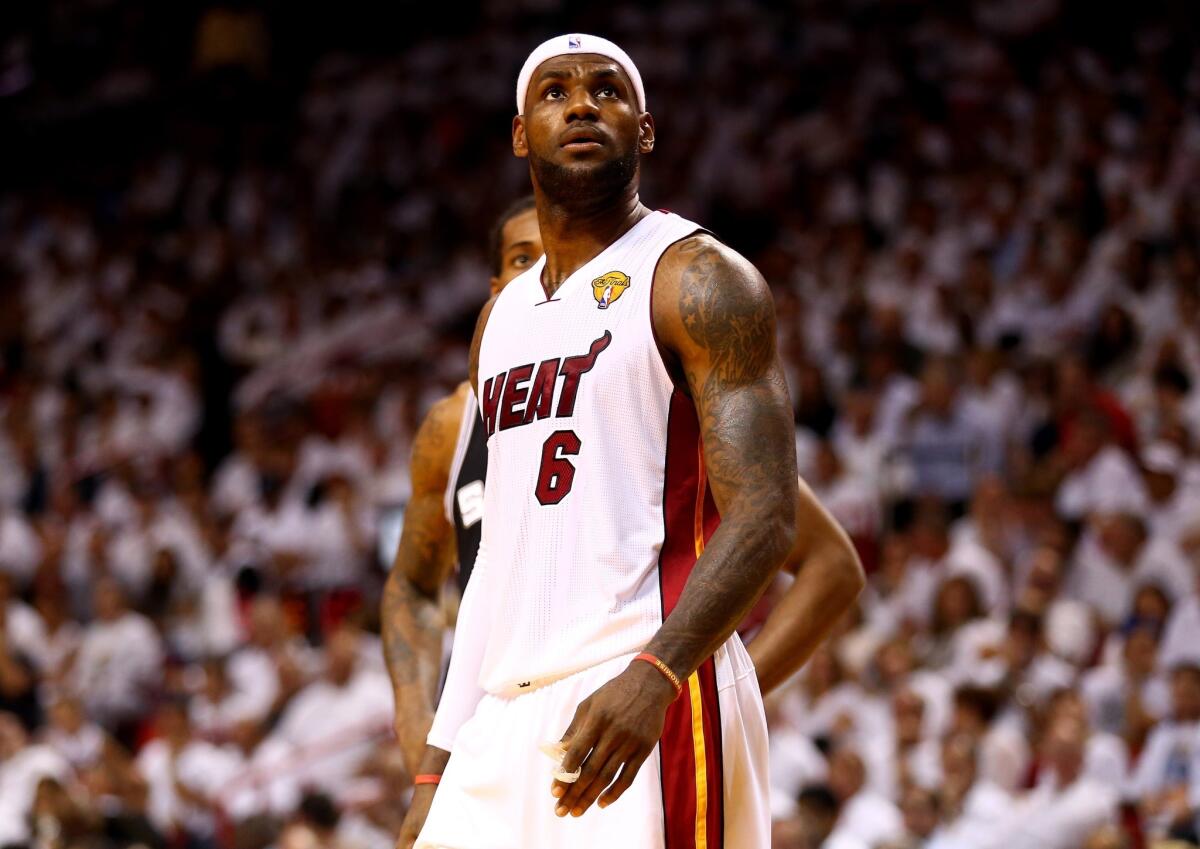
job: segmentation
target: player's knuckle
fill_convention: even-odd
[[[655,735],[650,731],[644,728],[634,728],[630,735],[630,744],[633,749],[640,753],[649,749],[657,742]]]

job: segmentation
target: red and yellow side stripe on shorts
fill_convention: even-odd
[[[688,679],[684,694],[669,707],[660,744],[662,789],[666,849],[724,849],[723,775],[720,716],[714,659],[708,658]],[[719,523],[719,516],[707,485],[698,425],[692,401],[677,390],[672,397],[669,417],[664,499],[665,532],[659,571],[664,621],[673,609],[694,566]]]

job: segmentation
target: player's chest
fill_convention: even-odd
[[[547,297],[536,280],[537,292],[519,292],[527,297],[500,298],[490,317],[481,349],[478,376],[480,405],[488,435],[548,419],[571,418],[584,408],[604,404],[630,384],[654,343],[647,300],[631,290],[634,283],[626,275],[571,280]]]

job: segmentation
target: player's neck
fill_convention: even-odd
[[[632,189],[615,202],[605,203],[602,207],[578,208],[561,205],[540,193],[536,193],[539,226],[545,251],[546,263],[542,273],[542,282],[548,293],[553,294],[569,276],[600,253],[650,212],[640,201],[636,189]]]

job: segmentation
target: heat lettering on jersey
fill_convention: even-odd
[[[535,374],[533,364],[524,364],[487,379],[482,392],[481,405],[486,432],[489,437],[498,429],[503,430],[528,424],[536,419],[550,417],[553,408],[555,418],[572,417],[582,376],[593,369],[599,356],[611,344],[612,334],[607,330],[603,335],[594,340],[584,354],[546,360],[539,364]],[[554,395],[560,375],[563,379],[556,409],[554,405]]]

